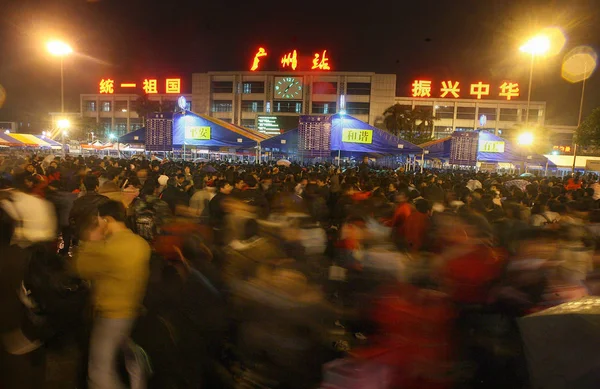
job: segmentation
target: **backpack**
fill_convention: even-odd
[[[134,229],[136,233],[148,241],[152,241],[158,233],[158,228],[156,224],[156,212],[152,203],[146,202],[144,207],[140,210],[135,212],[134,219]]]

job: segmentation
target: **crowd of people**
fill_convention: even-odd
[[[200,162],[134,158],[16,155],[0,162],[0,338],[0,388],[43,388],[45,354],[60,339],[76,343],[81,364],[77,387],[104,388],[375,388],[528,387],[531,380],[517,319],[562,303],[597,294],[595,253],[600,241],[600,183],[592,174],[563,177],[522,177],[461,170],[410,172],[379,167],[367,158],[357,165]],[[570,387],[586,388],[588,376]]]

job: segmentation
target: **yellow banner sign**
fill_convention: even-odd
[[[479,151],[481,152],[496,153],[503,153],[505,150],[505,142],[501,141],[480,141],[479,147]]]
[[[371,144],[373,140],[373,131],[366,129],[352,129],[344,128],[342,132],[342,142],[348,143],[352,143]]]
[[[207,126],[190,126],[185,128],[185,139],[202,140],[211,140],[211,127]]]

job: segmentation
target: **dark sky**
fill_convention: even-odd
[[[526,98],[529,62],[518,50],[520,43],[543,27],[559,26],[568,38],[565,48],[556,56],[538,60],[535,66],[533,100],[548,101],[547,120],[554,123],[576,124],[581,84],[569,84],[561,78],[561,63],[565,54],[577,45],[589,45],[597,51],[600,47],[600,0],[431,0],[273,1],[181,0],[177,1],[103,0],[0,0],[0,83],[6,90],[6,102],[0,109],[0,120],[22,120],[59,109],[60,62],[45,52],[45,42],[50,38],[61,38],[71,43],[77,53],[65,60],[66,106],[67,111],[78,111],[79,93],[96,93],[98,80],[103,77],[140,81],[143,77],[178,75],[186,79],[185,90],[191,90],[190,73],[216,70],[247,70],[255,49],[262,44],[272,53],[270,66],[274,71],[277,57],[295,47],[303,56],[327,48],[335,71],[368,71],[397,74],[399,95],[409,95],[411,81],[418,77],[428,77],[437,82],[452,78],[468,83],[483,80],[495,85],[505,79],[521,82],[522,99]],[[600,75],[594,74],[588,83],[585,113],[600,105]]]

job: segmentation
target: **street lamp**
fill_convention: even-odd
[[[527,102],[526,115],[525,126],[528,126],[530,106],[531,99],[532,81],[534,64],[534,60],[536,55],[542,55],[546,53],[550,48],[550,40],[547,36],[543,35],[538,35],[533,37],[526,42],[520,47],[520,51],[531,55],[529,80]]]
[[[62,144],[63,156],[64,158],[66,154],[65,143],[65,138],[68,134],[67,130],[70,128],[70,121],[67,119],[61,119],[57,121],[57,126],[61,131],[61,138]]]
[[[522,146],[529,146],[533,144],[534,140],[534,136],[533,134],[529,132],[524,132],[526,133],[521,133],[517,138],[517,143]]]
[[[64,113],[64,70],[63,63],[64,57],[72,53],[73,51],[69,45],[64,42],[58,41],[49,41],[46,46],[49,53],[60,58],[61,80],[61,113]]]

